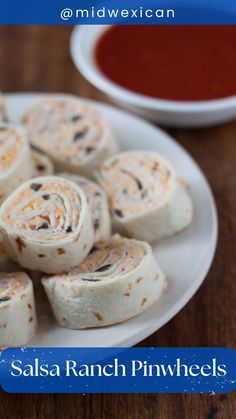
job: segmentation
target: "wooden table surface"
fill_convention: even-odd
[[[172,129],[168,131],[185,147],[201,166],[210,183],[216,200],[219,217],[219,243],[214,261],[206,280],[197,293],[180,313],[160,330],[141,343],[142,346],[225,346],[236,348],[236,216],[236,120],[230,123],[209,129],[196,130]],[[164,419],[232,419],[236,417],[236,399],[235,394],[209,396],[205,395],[52,395],[10,395],[0,392],[0,418],[75,418],[104,419],[108,418],[141,419],[157,418]],[[0,31],[0,89],[4,92],[31,91],[68,92],[105,101],[105,97],[82,78],[74,67],[69,54],[69,43],[71,27],[61,26],[29,26],[7,27],[1,26]]]

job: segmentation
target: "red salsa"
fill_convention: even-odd
[[[236,94],[236,26],[173,26],[169,25],[157,26],[135,26],[117,25],[110,28],[104,33],[98,41],[95,50],[95,56],[98,67],[106,77],[125,88],[151,97],[181,101],[185,100],[194,101],[216,99]]]

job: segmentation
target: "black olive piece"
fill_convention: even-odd
[[[38,226],[37,230],[44,229],[48,229],[49,227],[49,226],[46,222],[44,223],[39,227]]]
[[[95,230],[97,230],[98,229],[100,224],[98,219],[94,219],[93,224]]]
[[[12,298],[8,296],[4,297],[1,297],[0,299],[0,303],[3,302],[4,302],[8,301]]]
[[[87,154],[92,153],[90,152],[94,151],[94,147],[87,147],[86,150]]]
[[[67,234],[68,233],[72,232],[72,227],[70,226],[68,226],[66,230]]]
[[[45,166],[44,165],[40,165],[40,164],[36,166],[37,170],[40,171],[44,171],[45,170]]]
[[[46,194],[42,195],[42,198],[45,200],[49,200],[50,199],[50,195],[49,194]]]
[[[143,191],[141,194],[141,199],[145,199],[143,198],[147,197],[148,193],[148,191]]]
[[[121,172],[126,174],[132,178],[136,183],[138,187],[139,190],[143,189],[143,186],[139,179],[135,177],[132,173],[125,169],[121,169]]]
[[[87,131],[87,129],[82,130],[84,131],[77,132],[74,134],[73,141],[75,142],[83,138]]]
[[[82,281],[96,282],[99,282],[101,280],[97,279],[87,279],[83,278]]]
[[[114,209],[114,212],[117,216],[122,217],[123,217],[123,213],[122,212],[120,209]]]
[[[97,248],[99,247],[93,246],[89,253],[90,254],[91,254],[96,251],[100,249]]]
[[[42,184],[32,183],[30,186],[32,190],[37,191],[42,187]]]
[[[97,269],[95,272],[102,272],[107,270],[113,265],[110,264],[106,264],[108,265],[105,265]]]
[[[95,192],[94,196],[101,196],[101,193],[97,191],[98,192]]]
[[[76,122],[81,119],[81,116],[79,115],[74,115],[71,119],[72,122]]]

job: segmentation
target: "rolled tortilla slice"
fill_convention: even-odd
[[[31,178],[32,173],[31,160],[31,155],[26,132],[22,127],[6,124],[0,124],[0,203],[16,188],[24,181]]]
[[[106,195],[100,186],[86,178],[75,175],[69,174],[64,172],[58,175],[69,180],[77,184],[84,192],[87,199],[88,204],[93,225],[94,229],[94,240],[95,242],[103,240],[108,238],[111,234],[111,222],[109,212],[108,203]]]
[[[52,162],[50,158],[46,155],[45,154],[35,150],[32,150],[31,153],[33,167],[32,172],[32,177],[45,176],[49,176],[54,174],[54,167]]]
[[[24,116],[23,121],[29,132],[31,142],[34,147],[48,154],[53,160],[57,171],[67,171],[89,177],[93,177],[93,172],[98,169],[102,161],[112,154],[117,151],[117,146],[110,128],[107,122],[99,112],[85,102],[69,95],[54,95],[47,96],[34,104]]]
[[[0,123],[6,123],[8,120],[8,114],[6,105],[4,97],[0,92]]]
[[[46,277],[41,280],[48,297],[58,324],[63,327],[73,329],[79,329],[91,327],[99,327],[113,324],[124,321],[144,311],[159,298],[165,286],[165,276],[159,267],[152,253],[152,249],[147,243],[128,239],[116,235],[108,240],[96,244],[84,262],[79,266],[64,274]]]
[[[104,188],[108,196],[114,229],[124,235],[151,242],[174,234],[180,231],[189,225],[192,219],[193,207],[191,198],[185,184],[178,179],[172,166],[162,157],[156,153],[140,151],[124,152],[112,157],[104,162],[98,175],[98,179]]]
[[[13,273],[0,273],[0,348],[12,346],[24,346],[34,335],[37,328],[37,322],[32,282],[26,273],[22,272],[15,272]]]
[[[20,263],[20,265],[33,270],[40,270],[47,273],[59,273],[77,265],[83,261],[92,247],[94,236],[93,229],[88,210],[88,207],[85,195],[81,188],[68,180],[52,176],[43,176],[26,182],[14,192],[3,204],[0,210],[0,226],[3,233],[3,238],[7,251],[12,258]]]

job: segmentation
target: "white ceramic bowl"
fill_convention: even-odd
[[[116,103],[137,114],[155,122],[169,126],[196,127],[208,126],[222,123],[236,118],[236,95],[222,99],[194,102],[186,101],[177,101],[157,99],[142,95],[128,90],[111,81],[100,71],[95,62],[94,55],[94,49],[99,36],[110,27],[106,25],[92,26],[85,26],[75,27],[72,33],[71,42],[71,52],[73,60],[76,66],[86,79],[112,99]]]

